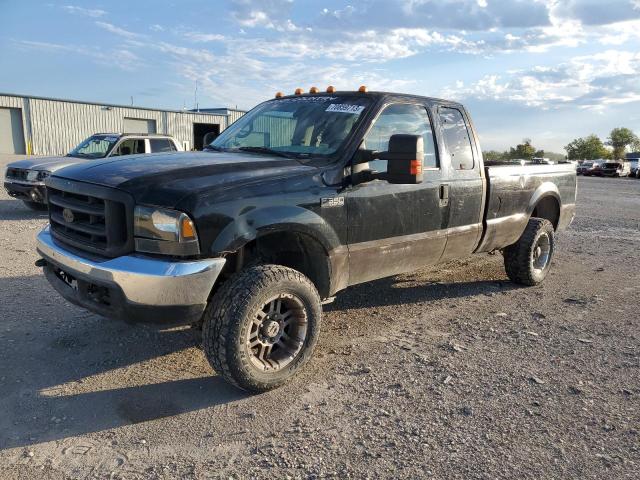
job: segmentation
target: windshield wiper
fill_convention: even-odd
[[[274,155],[286,158],[294,158],[298,156],[292,153],[284,152],[272,149],[268,147],[250,146],[246,146],[244,147],[239,147],[237,150],[250,152],[255,153],[262,153]]]
[[[225,151],[227,150],[223,148],[218,146],[210,145],[206,145],[203,149],[203,151],[213,150],[216,151]]]

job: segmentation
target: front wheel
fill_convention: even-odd
[[[555,247],[555,242],[553,225],[548,220],[539,218],[531,218],[525,230],[517,242],[504,249],[504,263],[506,272],[510,280],[516,283],[531,286],[541,283],[545,278],[549,270]]]
[[[231,383],[240,388],[252,392],[263,392],[280,386],[292,377],[310,358],[318,339],[322,313],[319,294],[311,281],[298,271],[279,265],[260,265],[247,268],[228,280],[213,297],[204,314],[203,333],[203,348],[206,356],[213,369]]]

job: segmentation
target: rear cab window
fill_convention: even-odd
[[[451,160],[451,165],[457,170],[472,170],[474,167],[474,159],[471,138],[469,131],[462,112],[456,108],[442,106],[438,108],[438,114],[441,125],[445,145],[449,153]]]
[[[150,149],[151,153],[177,151],[172,141],[166,138],[149,138],[150,145]]]

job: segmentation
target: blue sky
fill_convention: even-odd
[[[127,104],[166,108],[193,108],[196,81],[198,106],[235,106],[249,108],[280,90],[291,93],[296,87],[335,85],[338,89],[353,90],[363,83],[376,90],[390,90],[456,99],[468,105],[485,149],[504,149],[528,136],[538,148],[562,152],[562,147],[575,137],[595,133],[604,138],[613,127],[626,126],[640,134],[640,0],[406,0],[312,1],[308,0],[144,1],[79,1],[47,2],[0,0],[0,92]]]

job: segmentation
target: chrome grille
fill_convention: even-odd
[[[133,250],[132,221],[131,223],[132,202],[128,202],[121,192],[103,187],[69,182],[61,182],[54,178],[47,182],[47,193],[51,231],[55,239],[78,249],[105,256],[114,257],[128,253]]]

